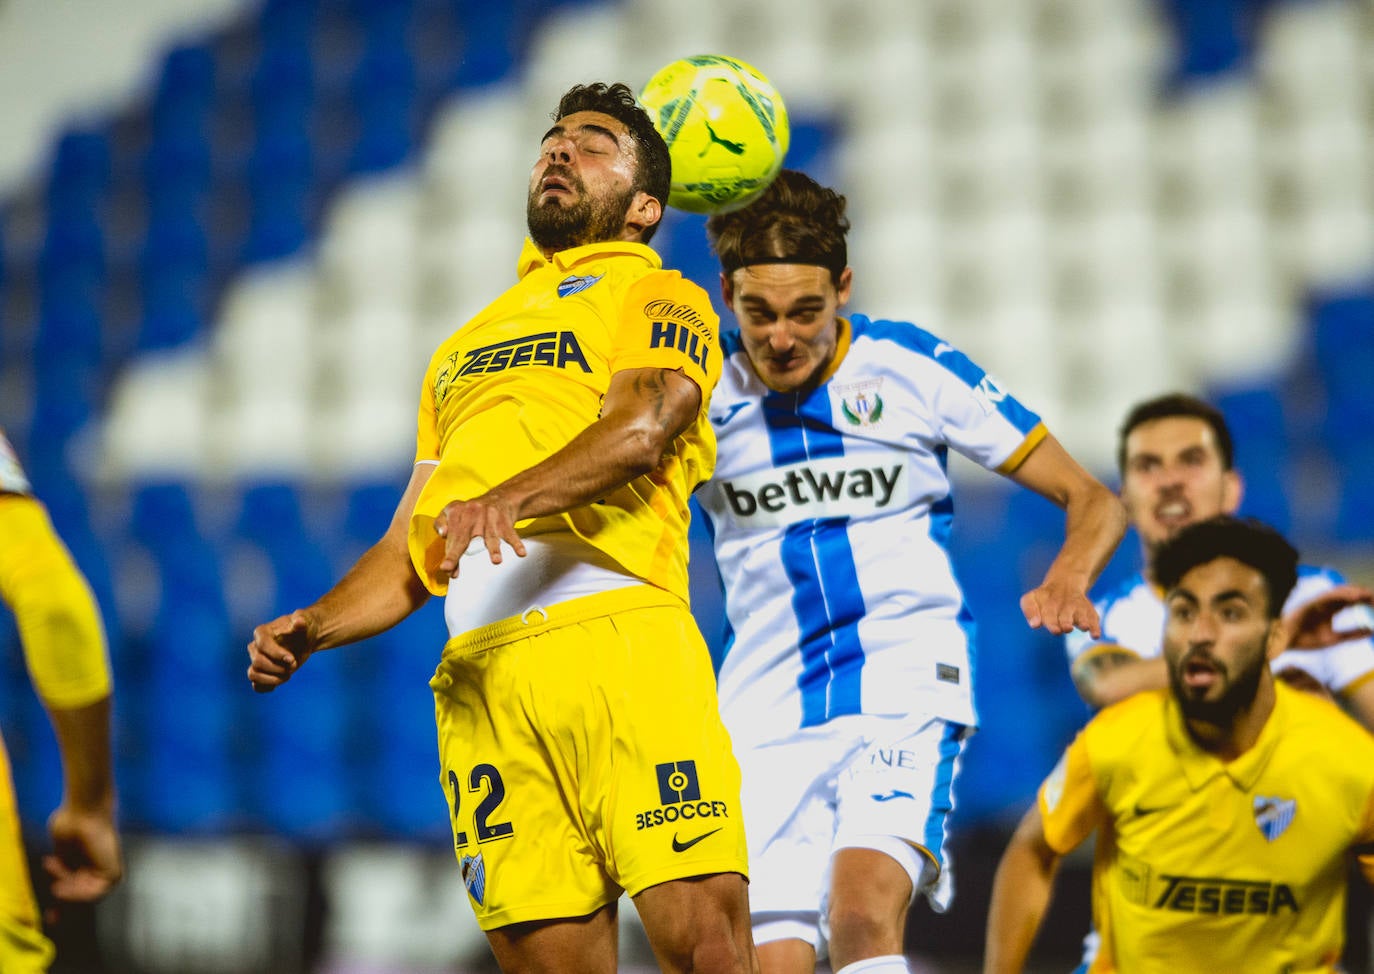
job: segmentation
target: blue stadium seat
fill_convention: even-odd
[[[129,524],[129,533],[131,537],[151,550],[158,551],[199,538],[200,534],[196,524],[195,507],[189,487],[182,481],[162,481],[138,484],[134,487]]]
[[[59,138],[49,172],[46,197],[49,208],[60,210],[66,202],[85,207],[103,196],[109,184],[111,170],[111,149],[108,134],[98,130],[68,130]]]
[[[1259,4],[1252,0],[1208,0],[1200,3],[1193,0],[1164,0],[1159,4],[1176,38],[1175,63],[1167,80],[1171,87],[1247,69],[1253,56]]]
[[[206,192],[213,178],[216,164],[208,132],[208,124],[202,109],[193,103],[185,114],[165,114],[160,117],[140,168],[150,201],[155,206],[162,197],[173,196],[173,205],[184,206],[191,202],[190,196]]]
[[[480,87],[501,80],[510,74],[525,45],[529,29],[532,0],[499,4],[484,3],[479,0],[455,0],[457,11],[465,32],[464,55],[455,80],[457,86],[464,88]]]
[[[381,537],[389,525],[401,496],[403,485],[387,482],[353,485],[348,492],[343,528],[345,538],[369,546]]]
[[[1310,312],[1313,329],[1313,355],[1319,378],[1328,394],[1326,433],[1337,449],[1345,439],[1369,437],[1368,431],[1374,420],[1374,396],[1369,395],[1369,377],[1374,374],[1374,290],[1362,290],[1322,298],[1314,302]]]
[[[153,99],[154,117],[163,109],[177,103],[191,103],[206,107],[213,101],[216,89],[216,67],[214,50],[209,43],[183,43],[172,48],[165,57]]]
[[[311,237],[310,204],[306,187],[277,184],[263,189],[253,197],[247,235],[239,254],[239,259],[246,264],[272,261],[293,255],[305,247]]]
[[[1291,511],[1284,475],[1289,468],[1291,456],[1289,429],[1285,407],[1279,391],[1266,387],[1257,386],[1216,392],[1209,398],[1225,416],[1235,444],[1235,465],[1244,478],[1245,486],[1241,514],[1258,518],[1285,532],[1290,529]]]

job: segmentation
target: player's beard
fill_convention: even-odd
[[[1208,655],[1209,662],[1216,668],[1224,686],[1222,694],[1214,699],[1198,699],[1191,696],[1192,691],[1183,683],[1182,672],[1186,656],[1178,660],[1177,665],[1169,665],[1169,677],[1172,691],[1186,720],[1202,722],[1224,729],[1230,728],[1239,716],[1248,710],[1254,704],[1265,667],[1269,665],[1265,653],[1265,639],[1260,639],[1250,658],[1252,662],[1232,675],[1220,661]]]
[[[542,250],[559,251],[586,244],[620,239],[625,223],[625,218],[634,197],[634,191],[630,189],[606,199],[597,199],[590,196],[581,180],[567,170],[560,168],[557,174],[567,182],[577,194],[576,202],[570,204],[558,198],[540,205],[541,188],[537,186],[531,189],[527,203],[527,224],[531,240]]]

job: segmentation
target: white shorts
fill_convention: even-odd
[[[750,859],[750,900],[756,944],[787,938],[804,939],[821,948],[832,855],[841,848],[866,848],[884,852],[904,866],[912,880],[913,896],[922,892],[937,912],[945,911],[954,892],[947,854],[947,821],[953,806],[952,786],[968,728],[939,718],[853,715],[801,730],[787,740],[736,751],[743,778],[742,802]]]

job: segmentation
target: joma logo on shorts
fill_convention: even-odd
[[[565,330],[527,336],[479,348],[466,352],[464,362],[457,372],[458,376],[496,373],[511,368],[530,366],[542,366],[564,368],[575,364],[588,374],[592,371],[574,333]]]
[[[1225,914],[1276,915],[1282,907],[1296,913],[1300,909],[1291,887],[1284,883],[1256,882],[1166,875],[1161,877],[1167,885],[1153,905],[1157,909],[1206,914]]]

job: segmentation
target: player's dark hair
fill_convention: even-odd
[[[837,286],[847,263],[846,233],[851,226],[845,214],[846,198],[796,170],[783,169],[757,199],[740,209],[716,214],[708,219],[706,226],[709,241],[727,276],[740,267],[763,263],[794,263],[816,265],[826,268]]]
[[[645,192],[658,200],[666,208],[671,185],[671,162],[667,144],[654,126],[651,117],[638,103],[632,90],[623,83],[595,83],[574,86],[563,95],[552,117],[555,122],[575,112],[592,111],[608,115],[625,124],[636,146],[637,165],[632,190]],[[647,244],[658,228],[657,224],[645,228],[640,239]]]
[[[1155,555],[1153,566],[1156,581],[1168,592],[1174,589],[1186,573],[1196,567],[1221,558],[1232,558],[1254,569],[1264,577],[1268,596],[1267,616],[1271,619],[1278,618],[1297,581],[1298,552],[1284,537],[1271,527],[1255,519],[1221,515],[1187,526],[1162,545]]]
[[[1117,449],[1118,471],[1124,475],[1127,460],[1126,451],[1127,437],[1139,426],[1154,420],[1176,417],[1188,417],[1200,419],[1212,429],[1224,470],[1232,470],[1234,465],[1234,449],[1232,436],[1223,414],[1214,406],[1194,396],[1182,393],[1170,393],[1137,404],[1128,413],[1119,430]]]

